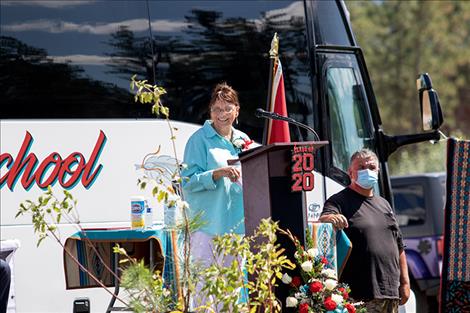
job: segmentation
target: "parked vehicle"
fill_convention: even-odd
[[[427,75],[420,75],[419,84],[424,133],[399,136],[387,136],[382,129],[380,115],[362,51],[356,41],[349,22],[349,14],[343,1],[121,1],[0,1],[0,61],[2,108],[0,112],[0,171],[1,239],[18,239],[21,243],[15,258],[15,288],[17,312],[71,312],[74,299],[88,296],[93,311],[104,312],[110,296],[102,290],[65,290],[61,247],[48,239],[37,249],[31,221],[25,217],[14,219],[21,201],[37,198],[48,185],[58,192],[65,187],[77,198],[81,223],[86,227],[129,226],[130,197],[142,193],[136,185],[144,156],[160,148],[160,156],[172,155],[169,130],[165,121],[152,118],[150,107],[135,103],[128,87],[132,74],[162,86],[169,92],[163,99],[177,130],[177,153],[181,159],[187,138],[208,118],[208,104],[212,87],[220,81],[226,81],[239,92],[241,105],[239,128],[260,143],[265,122],[255,117],[255,110],[266,105],[269,71],[268,53],[273,35],[277,32],[280,39],[280,59],[282,63],[289,116],[315,129],[321,139],[331,143],[319,150],[315,160],[314,176],[315,188],[304,196],[308,220],[314,220],[321,210],[325,200],[348,184],[347,166],[352,152],[364,147],[374,150],[379,156],[381,172],[378,192],[391,201],[387,161],[390,154],[402,145],[440,138],[437,130],[443,121],[437,96]],[[291,127],[291,141],[314,140],[313,134]],[[77,230],[73,226],[64,222],[59,225],[63,240]],[[163,210],[155,203],[150,203],[156,210],[156,216],[161,218]]]
[[[418,312],[438,312],[437,299],[439,288],[442,263],[443,243],[444,213],[446,190],[446,173],[428,173],[414,175],[393,177],[391,179],[395,212],[405,240],[407,259],[412,289],[416,299],[416,307],[419,308]]]

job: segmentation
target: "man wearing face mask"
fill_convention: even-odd
[[[406,303],[410,293],[410,287],[406,259],[401,232],[391,207],[387,200],[374,193],[374,187],[378,181],[379,165],[377,155],[368,149],[363,149],[352,154],[348,173],[351,179],[351,184],[345,189],[329,198],[325,203],[320,221],[332,223],[336,229],[344,229],[352,243],[353,249],[340,279],[351,287],[351,297],[357,301],[365,301],[368,313],[398,313],[398,305]]]

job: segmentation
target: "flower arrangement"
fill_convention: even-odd
[[[285,272],[282,277],[282,283],[292,286],[289,295],[286,299],[286,307],[291,308],[295,308],[295,311],[301,313],[318,313],[322,312],[333,313],[362,313],[366,312],[362,302],[353,303],[349,297],[350,289],[348,285],[343,283],[339,283],[334,269],[329,268],[329,263],[327,259],[319,253],[318,249],[313,247],[313,242],[307,231],[307,250],[302,246],[297,238],[296,239],[288,230],[286,233],[290,239],[294,242],[296,250],[294,257],[297,264],[300,268],[300,276],[291,277]]]
[[[247,138],[238,137],[232,140],[232,142],[233,146],[238,150],[241,152],[242,151],[244,151],[250,148],[250,145],[254,143],[254,141]]]

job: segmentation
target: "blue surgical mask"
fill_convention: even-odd
[[[372,189],[377,182],[378,180],[378,172],[367,169],[363,169],[365,170],[359,170],[357,171],[357,175],[356,184],[365,189]]]

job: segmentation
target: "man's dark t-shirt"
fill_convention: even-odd
[[[335,214],[342,214],[347,218],[349,226],[344,230],[352,243],[352,251],[341,276],[340,280],[348,284],[351,289],[351,297],[357,300],[386,299],[399,299],[399,279],[400,275],[399,260],[399,253],[403,248],[402,236],[390,204],[383,198],[379,196],[365,197],[349,188],[342,191],[330,197],[325,203],[322,215]]]

